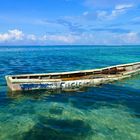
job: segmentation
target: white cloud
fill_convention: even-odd
[[[101,45],[118,45],[133,44],[140,44],[140,37],[139,33],[134,32],[124,33],[119,33],[121,34],[115,33],[111,33],[104,31],[106,32],[99,33],[99,32],[95,34],[89,33],[91,34],[87,33],[84,33],[80,35],[78,40],[77,41],[81,43],[79,44],[83,44],[98,45],[96,44]]]
[[[118,36],[118,40],[119,39],[124,43],[132,43],[130,44],[134,43],[135,44],[140,42],[140,37],[138,33],[134,32],[129,32],[131,33],[122,34]]]
[[[120,15],[125,13],[128,9],[133,7],[133,5],[131,4],[119,4],[121,5],[116,5],[114,9],[110,12],[106,11],[97,11],[97,18],[100,19],[104,19],[102,20],[106,19],[110,20]]]
[[[121,5],[116,5],[115,9],[118,10],[126,9],[134,7],[133,6],[133,4],[119,4]]]
[[[126,8],[130,8],[132,4],[134,4],[139,5],[140,3],[140,1],[138,0],[82,0],[84,1],[83,4],[85,6],[91,9],[109,9],[116,6],[116,5],[120,5],[120,7],[121,7],[125,6]]]
[[[46,41],[54,41],[66,43],[73,43],[79,38],[77,36],[69,34],[70,35],[44,35],[41,39],[41,40]]]
[[[97,18],[100,19],[108,18],[109,16],[107,11],[97,11]]]
[[[112,33],[104,31],[92,34],[94,33],[89,33],[85,32],[77,35],[70,34],[59,34],[61,35],[55,34],[50,34],[39,36],[37,36],[33,34],[26,34],[19,30],[15,29],[14,30],[10,30],[6,33],[0,34],[0,44],[5,45],[3,44],[14,45],[45,45],[49,44],[51,45],[55,44],[59,45],[64,44],[94,44],[92,45],[99,44],[103,44],[107,45],[112,44],[139,44],[140,42],[140,34],[136,32],[123,33],[117,34],[119,33]]]
[[[135,45],[140,44],[140,37],[139,33],[134,32],[131,32],[127,33],[123,33],[119,34],[111,33],[105,33],[107,37],[106,37],[101,40],[102,44],[104,44],[109,45],[107,44],[113,45],[111,44],[116,45],[131,45],[129,44],[133,45],[131,44]]]
[[[28,34],[26,38],[29,40],[36,41],[37,39],[37,38],[34,34],[30,34],[29,36]]]
[[[6,33],[0,34],[0,42],[8,41],[12,41],[21,40],[24,38],[24,35],[22,31],[15,29],[13,30],[8,30],[8,32]]]
[[[53,43],[53,42],[58,43],[63,43],[70,44],[76,42],[76,41],[78,38],[78,36],[70,34],[64,35],[51,35],[53,34],[49,35],[49,34],[47,35],[37,36],[33,34],[26,34],[21,31],[22,30],[15,29],[13,30],[8,30],[8,32],[6,33],[1,33],[0,36],[0,43],[7,43],[11,44],[14,43],[12,42],[21,44],[24,43],[25,45],[25,42],[30,43],[32,42],[33,43],[37,42],[41,44],[44,43],[42,44],[46,43],[46,44],[50,42]]]

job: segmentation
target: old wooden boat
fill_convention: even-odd
[[[132,63],[120,65],[112,66],[104,68],[98,69],[89,70],[77,71],[69,72],[55,73],[39,74],[35,74],[15,75],[10,75],[5,77],[7,82],[7,84],[10,90],[14,91],[31,90],[44,89],[48,90],[53,89],[71,89],[83,87],[89,87],[98,85],[111,82],[114,81],[130,77],[133,75],[140,73],[140,62],[136,62],[138,63]]]

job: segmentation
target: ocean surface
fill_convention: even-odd
[[[140,46],[8,46],[1,46],[0,49],[0,140],[140,140],[140,75],[127,79],[109,84],[91,88],[75,92],[67,92],[53,91],[55,92],[38,91],[31,93],[21,93],[15,94],[8,91],[4,76],[12,74],[42,73],[77,70],[81,70],[97,68],[119,64],[134,62],[140,61]]]

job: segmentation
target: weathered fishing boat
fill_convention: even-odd
[[[83,87],[89,87],[107,83],[122,79],[130,77],[133,75],[140,73],[140,62],[136,62],[138,63],[132,63],[120,65],[113,66],[99,69],[88,70],[78,71],[68,72],[56,73],[40,74],[36,74],[16,75],[10,75],[5,77],[7,82],[7,84],[10,90],[15,91],[20,91],[25,90],[23,91],[29,90],[46,89],[50,90],[51,89],[71,89]]]

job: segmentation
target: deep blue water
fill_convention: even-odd
[[[132,78],[97,87],[89,88],[82,91],[72,92],[63,92],[55,91],[52,93],[48,93],[44,91],[39,91],[28,94],[24,93],[15,94],[8,91],[4,77],[5,75],[14,74],[37,73],[42,73],[63,71],[80,70],[97,68],[119,64],[140,61],[140,46],[19,46],[10,46],[8,47],[4,46],[0,48],[0,140],[74,140],[140,140],[140,74]]]

